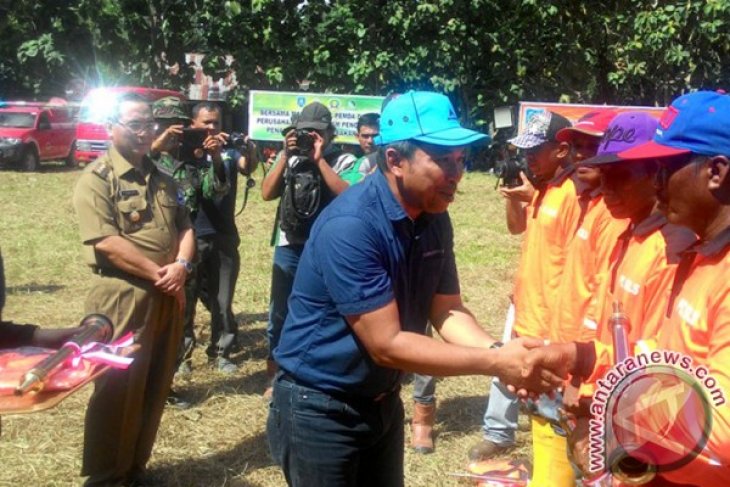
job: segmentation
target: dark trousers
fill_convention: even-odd
[[[295,275],[303,249],[302,245],[275,246],[273,258],[270,302],[269,319],[267,330],[267,334],[269,349],[269,359],[273,359],[273,351],[278,344],[282,329],[288,313],[287,303],[292,290]]]
[[[114,277],[96,277],[84,309],[88,313],[103,313],[114,322],[116,338],[130,331],[135,332],[140,348],[133,356],[134,360],[128,370],[111,370],[96,380],[95,389],[86,411],[82,473],[89,476],[86,486],[106,486],[126,484],[142,473],[150,457],[173,376],[176,353],[180,339],[182,322],[177,303],[173,297],[164,295],[155,289],[151,282],[138,279],[126,280]]]
[[[232,309],[232,303],[240,267],[240,257],[236,239],[222,235],[214,235],[197,238],[197,256],[195,268],[186,282],[186,303],[184,335],[178,362],[189,360],[196,342],[194,327],[195,310],[198,298],[202,301],[211,314],[211,334],[210,343],[205,352],[211,358],[222,356],[227,358],[236,344],[238,328]]]
[[[326,393],[294,383],[278,374],[274,386],[267,424],[267,434],[272,458],[282,468],[289,486],[296,487],[312,486],[343,487],[353,487],[358,486],[403,487],[404,419],[403,405],[397,392],[392,393],[378,401],[368,399],[335,397]]]

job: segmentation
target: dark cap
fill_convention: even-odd
[[[321,103],[317,102],[312,102],[304,107],[298,117],[295,125],[296,129],[304,129],[325,130],[332,125],[332,117],[331,113],[327,107]]]

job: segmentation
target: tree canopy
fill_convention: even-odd
[[[439,0],[343,1],[331,0],[87,0],[47,0],[36,2],[0,1],[0,98],[62,95],[71,80],[82,80],[88,87],[108,82],[184,88],[191,79],[186,69],[171,77],[166,67],[177,62],[184,67],[184,52],[203,52],[208,73],[223,70],[225,55],[231,54],[240,88],[234,102],[242,103],[249,89],[298,90],[305,79],[311,91],[383,95],[412,88],[433,89],[448,93],[472,124],[486,124],[493,107],[525,100],[662,105],[689,89],[722,87],[730,66],[730,0],[601,0]]]

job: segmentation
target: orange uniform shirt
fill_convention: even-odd
[[[629,343],[633,344],[642,339],[656,336],[666,312],[672,285],[680,253],[697,240],[695,234],[686,228],[670,224],[662,214],[656,212],[634,227],[626,230],[619,238],[614,247],[610,259],[608,276],[592,311],[596,315],[592,318],[597,324],[596,339],[609,347],[597,347],[597,351],[611,349],[613,338],[609,322],[612,311],[612,305],[615,300],[621,302],[623,309],[631,324],[628,336]],[[594,372],[585,382],[594,382],[602,377],[613,365],[613,356],[599,354]]]
[[[614,219],[605,205],[602,195],[598,194],[589,203],[585,217],[569,246],[556,298],[549,337],[552,342],[567,342],[576,340],[587,341],[594,338],[596,328],[592,323],[586,324],[586,314],[597,290],[608,273],[610,254],[619,236],[628,227],[629,221]]]
[[[676,351],[691,357],[694,375],[701,382],[710,402],[713,422],[708,442],[700,455],[680,469],[667,472],[664,476],[673,482],[707,486],[730,485],[730,330],[730,228],[727,228],[713,240],[692,249],[697,251],[686,254],[692,262],[688,276],[680,286],[675,286],[678,292],[672,303],[671,314],[667,323],[663,325],[657,339],[659,349]],[[700,365],[708,370],[704,377],[712,377],[706,382],[697,374]]]
[[[533,200],[527,207],[527,224],[523,242],[520,261],[515,280],[514,298],[515,312],[514,331],[521,336],[541,337],[548,338],[552,308],[555,302],[569,244],[575,233],[582,210],[579,200],[576,185],[572,178],[573,170],[567,170],[550,181],[545,189],[537,192]]]

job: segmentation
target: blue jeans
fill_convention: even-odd
[[[345,487],[365,486],[402,487],[404,483],[403,460],[404,451],[403,408],[398,392],[394,392],[379,401],[352,397],[338,397],[292,382],[278,373],[274,382],[273,395],[267,422],[267,435],[271,454],[274,462],[281,466],[289,486],[296,487],[310,486]]]
[[[433,404],[435,400],[436,378],[432,376],[413,373],[413,400],[418,403],[428,405]],[[432,336],[432,326],[429,320],[425,333],[428,336]]]
[[[273,351],[278,344],[282,329],[288,313],[287,303],[292,290],[295,275],[303,249],[303,245],[289,245],[287,246],[276,246],[274,250],[272,272],[269,317],[267,328],[267,336],[269,348],[268,359],[273,359]]]
[[[519,408],[518,400],[515,395],[508,391],[506,387],[497,378],[493,378],[483,421],[484,438],[500,446],[511,446],[515,444],[515,434],[517,427]]]

